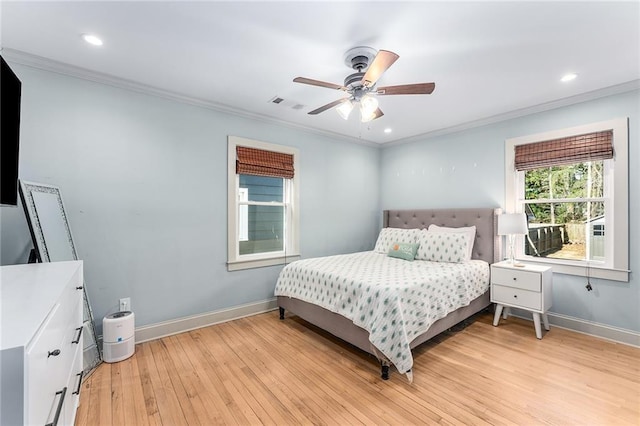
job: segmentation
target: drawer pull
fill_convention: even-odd
[[[517,295],[513,295],[515,296],[513,297],[517,299],[518,296]]]
[[[80,340],[82,333],[83,329],[82,325],[81,327],[76,328],[77,333],[78,331],[77,337],[70,343],[77,344],[78,344]]]
[[[76,290],[82,290],[83,288],[83,286],[78,286],[77,285]]]
[[[517,277],[513,277],[513,280],[516,281],[517,281]]]
[[[58,421],[61,413],[63,404],[67,389],[67,387],[65,387],[60,391],[56,392],[56,395],[61,395],[58,404],[55,414],[53,422],[51,423],[46,424],[45,426],[57,426]]]
[[[76,390],[71,394],[75,395],[79,395],[81,388],[84,371],[82,371],[76,375],[79,376],[78,384]]]
[[[51,357],[52,356],[56,356],[60,355],[61,351],[58,349],[57,349],[53,351],[49,351],[48,354],[47,358]]]

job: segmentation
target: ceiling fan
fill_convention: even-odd
[[[395,53],[384,50],[377,51],[369,47],[356,47],[345,53],[345,64],[357,71],[345,78],[344,85],[336,84],[297,76],[293,81],[299,83],[339,90],[346,92],[349,96],[334,101],[309,112],[310,115],[316,115],[337,106],[336,111],[346,120],[356,104],[360,104],[361,122],[367,122],[378,118],[384,115],[378,105],[378,101],[375,96],[421,94],[431,94],[435,87],[435,83],[423,83],[376,87],[376,83],[382,75],[400,56]]]

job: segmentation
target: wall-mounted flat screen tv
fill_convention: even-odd
[[[1,100],[0,107],[0,205],[16,206],[18,202],[18,174],[21,96],[21,83],[4,59],[0,56],[1,67],[0,74],[0,96]]]

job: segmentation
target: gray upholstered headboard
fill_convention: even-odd
[[[431,224],[449,227],[457,227],[476,226],[476,238],[471,258],[484,260],[492,264],[500,259],[499,238],[496,234],[497,228],[497,216],[501,209],[491,208],[465,208],[463,209],[430,209],[408,210],[384,210],[383,215],[383,227],[418,229],[426,228]]]

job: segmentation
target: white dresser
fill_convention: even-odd
[[[22,425],[73,425],[78,404],[83,368],[82,350],[83,310],[83,266],[82,261],[4,266],[0,268],[0,420],[1,426]]]
[[[536,337],[541,340],[542,334],[540,320],[542,315],[544,328],[549,331],[549,324],[547,314],[548,309],[552,306],[552,269],[546,266],[528,265],[521,267],[514,266],[508,262],[500,262],[491,265],[491,302],[497,303],[493,325],[497,327],[502,313],[506,319],[510,306],[530,311],[533,315]]]

